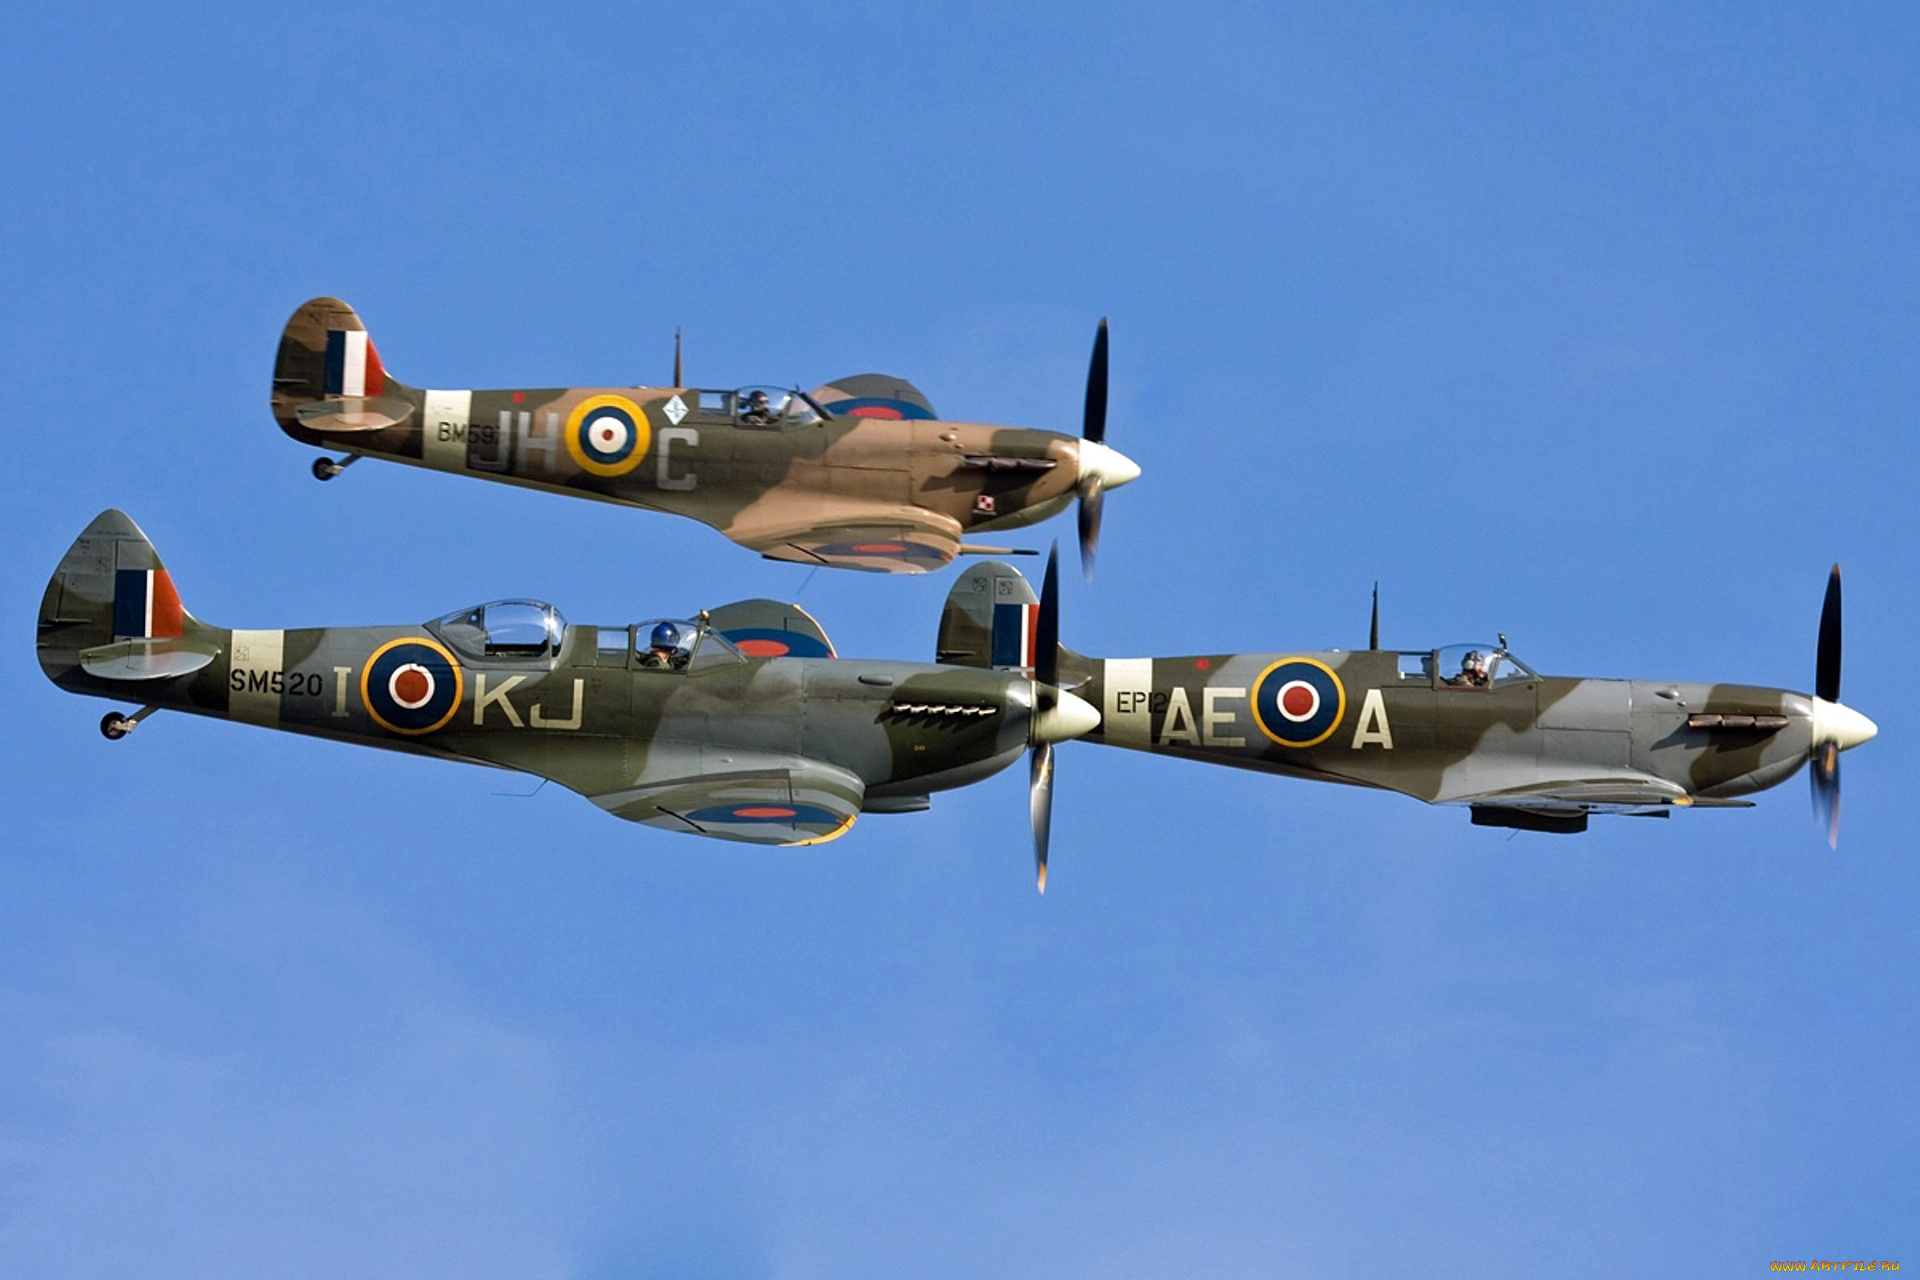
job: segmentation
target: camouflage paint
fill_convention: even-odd
[[[1028,750],[1034,686],[1024,674],[919,664],[786,656],[748,657],[721,641],[696,647],[686,670],[649,668],[624,627],[566,626],[557,651],[491,652],[474,610],[405,626],[239,631],[210,626],[181,609],[174,635],[130,633],[115,626],[121,573],[165,573],[149,541],[125,514],[108,510],[95,519],[67,552],[46,590],[39,614],[37,652],[48,678],[69,691],[429,756],[520,770],[559,782],[624,818],[686,832],[765,843],[808,843],[842,834],[862,809],[902,811],[925,807],[925,796],[988,776]],[[791,617],[796,643],[831,653],[823,632],[796,606],[753,600],[713,611],[759,627]]]
[[[1470,804],[1476,822],[1561,831],[1584,830],[1587,813],[1605,812],[1664,817],[1673,807],[1738,805],[1739,798],[1787,780],[1808,758],[1814,735],[1814,700],[1800,692],[1740,685],[1540,676],[1503,660],[1516,676],[1476,688],[1450,683],[1437,650],[1370,650],[1099,659],[1060,649],[1060,685],[1090,702],[1103,716],[1084,741],[1269,773],[1390,790],[1431,803]],[[996,629],[1014,628],[1036,597],[1018,570],[996,561],[969,567],[950,592],[936,647],[939,660],[985,667],[1006,647]],[[1321,686],[1297,691],[1289,723],[1272,683]]]
[[[911,385],[879,375],[859,375],[816,389],[810,397],[837,416],[755,424],[732,392],[682,388],[541,388],[441,391],[409,387],[385,371],[357,314],[339,299],[318,298],[299,307],[282,333],[273,375],[272,410],[282,429],[301,444],[687,516],[770,558],[877,571],[921,572],[946,566],[967,534],[1018,527],[1052,515],[1071,503],[1084,479],[1079,438],[1046,431],[937,420]],[[1104,478],[1109,489],[1133,477]]]

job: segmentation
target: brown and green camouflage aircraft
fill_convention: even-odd
[[[949,596],[937,640],[937,661],[999,670],[1045,669],[1047,683],[1075,693],[1100,710],[1100,722],[1083,740],[1271,773],[1396,791],[1430,803],[1468,806],[1474,824],[1556,833],[1582,832],[1595,812],[1666,818],[1676,808],[1749,807],[1748,795],[1781,783],[1810,761],[1815,803],[1832,845],[1838,843],[1839,753],[1874,737],[1874,722],[1840,703],[1841,595],[1838,565],[1829,579],[1819,630],[1814,694],[1723,683],[1568,678],[1539,675],[1498,642],[1403,651],[1379,648],[1377,595],[1368,649],[1094,660],[1067,649],[1031,657],[1025,646],[1035,599],[1025,579],[1008,564],[987,561],[962,574]],[[1039,843],[1038,875],[1045,891],[1045,844]]]
[[[62,689],[141,704],[136,713],[109,712],[100,725],[108,739],[121,739],[156,709],[177,710],[413,753],[525,771],[562,784],[620,817],[673,831],[755,843],[808,844],[841,836],[862,812],[898,813],[927,809],[930,794],[987,777],[1019,756],[1094,727],[1099,715],[1082,700],[1019,672],[836,658],[825,633],[799,606],[767,600],[737,602],[698,615],[615,626],[568,625],[549,604],[517,599],[464,608],[418,625],[280,630],[228,630],[191,617],[150,542],[125,514],[111,509],[96,517],[63,557],[42,599],[36,647],[43,670]],[[1041,628],[1050,629],[1057,592],[1051,559]],[[1044,830],[1044,794],[1035,800],[1036,823]]]
[[[1079,500],[1081,553],[1090,575],[1105,491],[1137,478],[1139,466],[1104,443],[1108,352],[1106,323],[1099,326],[1090,368],[1082,435],[939,420],[925,397],[903,378],[858,374],[806,392],[769,386],[706,391],[682,386],[454,391],[415,389],[388,373],[357,314],[340,299],[317,298],[298,308],[283,331],[274,370],[271,408],[283,431],[302,443],[347,453],[314,461],[314,475],[326,481],[358,457],[372,457],[691,517],[768,558],[851,569],[910,573],[941,569],[962,552],[1009,552],[1004,548],[967,545],[962,538],[1032,524]],[[677,350],[673,382],[683,381]]]

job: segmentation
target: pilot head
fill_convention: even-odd
[[[1487,661],[1484,655],[1478,650],[1469,650],[1464,657],[1462,665],[1462,672],[1482,676],[1487,673]]]
[[[661,622],[652,629],[650,640],[650,648],[656,652],[669,653],[677,649],[681,639],[679,628],[670,622]]]

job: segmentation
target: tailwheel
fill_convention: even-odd
[[[160,708],[157,704],[150,704],[128,716],[115,711],[107,713],[100,722],[100,732],[110,741],[117,741],[125,737],[131,732],[149,715]]]
[[[323,456],[314,460],[312,467],[312,473],[317,480],[324,482],[337,477],[348,465],[357,460],[359,455],[353,454],[337,460]]]

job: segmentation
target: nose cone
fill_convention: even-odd
[[[1068,691],[1060,690],[1055,693],[1056,702],[1051,708],[1036,710],[1031,719],[1030,738],[1034,743],[1064,741],[1084,735],[1099,725],[1101,718],[1100,712],[1085,700]],[[1036,702],[1045,695],[1036,690]]]
[[[1102,489],[1112,489],[1126,484],[1139,477],[1141,469],[1135,462],[1115,449],[1094,441],[1082,439],[1078,443],[1079,476],[1082,483],[1089,479],[1098,478]]]
[[[1817,745],[1834,744],[1844,751],[1876,737],[1878,727],[1869,718],[1838,702],[1829,702],[1816,697],[1811,700],[1812,712],[1812,742]]]

